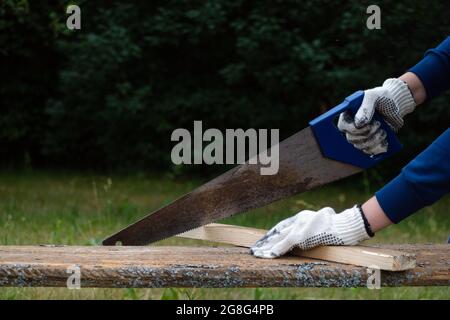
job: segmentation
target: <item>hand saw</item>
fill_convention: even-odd
[[[380,155],[370,157],[348,143],[345,137],[336,126],[336,121],[339,114],[347,110],[354,114],[361,104],[364,95],[364,91],[358,91],[344,99],[342,103],[310,122],[308,127],[279,143],[279,172],[274,175],[260,175],[260,164],[247,163],[237,166],[164,207],[154,212],[104,240],[102,245],[114,245],[118,243],[125,245],[144,245],[238,214],[311,189],[354,174],[374,165],[402,148],[394,133],[377,113],[375,117],[387,133],[388,151]]]

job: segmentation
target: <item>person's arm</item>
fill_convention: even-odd
[[[268,258],[275,258],[289,251],[295,246],[305,250],[322,245],[353,245],[371,237],[374,233],[402,220],[423,207],[432,204],[450,191],[450,128],[445,133],[405,167],[400,174],[361,206],[357,205],[338,214],[331,208],[324,208],[318,211],[305,210],[290,218],[283,220],[274,227],[251,248],[251,253],[257,257]],[[388,79],[385,87],[366,90],[365,99],[354,121],[346,114],[341,115],[338,126],[342,131],[346,132],[347,140],[366,153],[375,154],[388,150],[378,123],[372,123],[371,119],[376,107],[395,131],[403,125],[403,116],[412,111],[415,106],[433,97],[450,86],[450,37],[437,48],[429,51],[424,59],[398,79]],[[434,72],[436,79],[431,76]]]
[[[437,201],[444,195],[450,191],[450,129],[448,129],[440,136],[427,148],[406,166],[402,170],[400,174],[376,193],[376,197],[379,204],[388,218],[394,223],[399,222],[420,209]]]
[[[448,131],[443,135],[419,156],[403,169],[400,175],[381,190],[373,197],[363,204],[362,208],[374,232],[382,229],[393,223],[397,222],[426,205],[432,203],[450,190],[450,178],[449,169],[446,163],[450,163],[450,135]],[[450,36],[437,47],[427,51],[424,58],[407,72],[398,78],[406,83],[417,106],[435,97],[440,93],[450,88]],[[405,206],[406,202],[410,205]],[[386,214],[383,208],[388,212]]]
[[[372,231],[375,233],[393,224],[393,223],[388,217],[381,207],[376,197],[374,195],[362,205],[362,209],[368,222],[370,226]]]
[[[257,257],[268,258],[276,258],[291,250],[295,246],[305,250],[322,245],[354,245],[373,236],[375,232],[383,229],[394,223],[399,222],[420,209],[435,202],[450,191],[450,128],[404,168],[399,176],[391,181],[361,206],[356,205],[338,214],[331,208],[326,207],[318,211],[305,210],[290,218],[283,220],[273,228],[251,248],[251,253]]]
[[[408,71],[416,75],[420,80],[426,91],[426,99],[427,101],[432,99],[450,88],[450,36],[449,36],[435,48],[428,50],[425,54],[424,58],[411,68]]]
[[[374,233],[394,223],[399,222],[418,210],[439,200],[441,197],[450,192],[450,129],[447,129],[439,138],[424,151],[412,161],[402,170],[401,174],[381,189],[371,198],[362,205],[362,209]]]
[[[408,72],[399,77],[399,79],[405,82],[411,92],[416,105],[420,105],[421,104],[425,101],[427,96],[426,94],[426,90],[422,82],[419,77],[415,74],[411,72]]]
[[[365,91],[364,97],[361,105],[354,117],[347,113],[342,113],[339,119],[338,128],[345,134],[348,141],[358,149],[370,155],[374,155],[386,152],[388,148],[385,131],[380,127],[380,123],[372,119],[376,110],[394,131],[400,130],[404,124],[404,117],[414,111],[415,107],[433,98],[442,92],[450,88],[450,36],[437,47],[427,51],[424,58],[407,72],[398,78],[387,79],[382,86],[371,89]]]

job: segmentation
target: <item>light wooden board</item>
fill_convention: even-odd
[[[138,247],[116,246],[107,247],[99,246],[74,247],[36,246],[0,246],[0,286],[66,287],[67,278],[71,275],[66,271],[71,267],[78,267],[81,275],[81,287],[108,287],[112,288],[127,287],[143,288],[158,287],[366,287],[368,275],[368,268],[294,256],[288,256],[277,259],[258,259],[251,256],[247,248],[233,247],[204,247],[154,246]],[[450,272],[449,268],[450,254],[449,245],[398,245],[379,247],[382,249],[395,250],[417,254],[417,266],[413,269],[399,272],[381,271],[381,286],[450,286]]]
[[[316,248],[306,251],[302,251],[298,249],[294,249],[291,253],[295,255],[317,259],[368,267],[376,267],[381,270],[398,271],[406,270],[414,268],[416,264],[416,260],[414,255],[410,253],[364,246],[325,246]],[[180,233],[179,237],[223,243],[246,247],[250,247],[267,232],[266,230],[223,224],[210,224],[181,234]]]

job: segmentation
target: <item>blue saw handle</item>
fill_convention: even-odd
[[[364,95],[364,91],[357,91],[345,99],[342,103],[313,120],[309,122],[318,143],[324,156],[328,158],[353,165],[362,168],[367,168],[376,164],[380,161],[401,150],[402,145],[397,138],[393,130],[389,127],[381,116],[375,113],[374,118],[380,122],[382,128],[387,132],[388,152],[373,156],[368,155],[356,148],[347,141],[345,135],[336,127],[336,120],[342,112],[349,110],[352,115],[356,113],[362,102]]]

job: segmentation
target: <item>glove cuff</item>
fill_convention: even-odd
[[[407,84],[403,81],[397,78],[391,78],[386,80],[383,84],[383,88],[386,89],[389,94],[391,99],[392,99],[399,110],[399,115],[402,119],[405,115],[414,111],[416,104],[411,92]]]
[[[333,216],[334,221],[333,226],[334,224],[335,231],[338,237],[342,239],[345,245],[355,245],[362,241],[370,238],[366,230],[363,218],[358,207],[354,205],[354,207],[346,210],[339,214]]]

